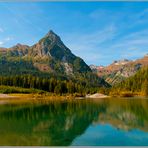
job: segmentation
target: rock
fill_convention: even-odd
[[[86,98],[105,98],[110,96],[108,96],[100,93],[96,93],[92,95],[86,95]]]

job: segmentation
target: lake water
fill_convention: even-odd
[[[0,104],[0,146],[4,145],[11,146],[15,145],[32,146],[63,146],[76,145],[82,146],[86,145],[91,146],[137,146],[148,146],[148,99],[121,99],[117,98],[115,99],[110,99],[88,100],[77,100],[69,102],[64,101],[60,102],[61,101],[52,102],[54,101],[47,102],[43,101],[39,101],[35,103],[31,102],[22,104]]]

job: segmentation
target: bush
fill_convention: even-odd
[[[4,94],[15,93],[28,93],[26,94],[33,93],[44,93],[44,91],[36,89],[31,89],[23,88],[19,87],[9,86],[0,85],[0,93],[6,93]]]
[[[124,97],[133,97],[134,95],[134,93],[132,92],[121,92],[121,96]]]

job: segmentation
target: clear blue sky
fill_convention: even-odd
[[[83,58],[87,64],[106,65],[110,64],[113,60],[124,59],[122,58],[132,59],[136,59],[141,57],[148,52],[148,2],[25,2],[0,2],[0,47],[10,47],[18,43],[33,45],[41,38],[51,29],[60,36],[63,41],[71,50],[74,54]]]

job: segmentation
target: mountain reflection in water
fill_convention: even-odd
[[[78,100],[67,102],[46,102],[42,101],[37,103],[17,104],[9,104],[1,105],[0,110],[0,145],[12,145],[49,146],[56,146],[79,145],[148,145],[148,99],[121,99],[117,98],[115,99],[104,99],[96,101],[97,100]],[[130,134],[135,132],[137,134]]]

